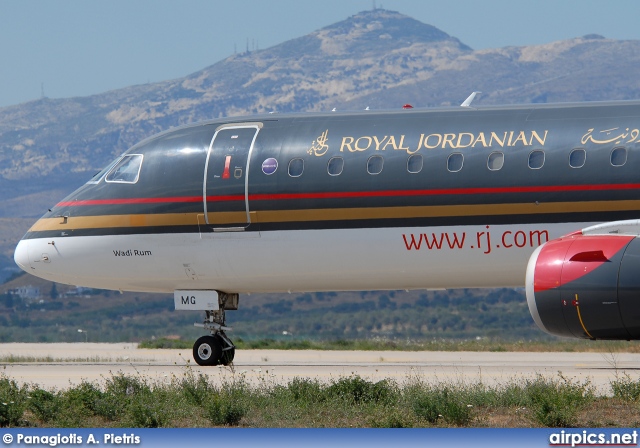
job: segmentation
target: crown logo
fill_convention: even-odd
[[[311,146],[307,152],[308,154],[318,156],[323,156],[327,151],[329,147],[327,143],[328,137],[328,128],[319,136],[312,142]]]

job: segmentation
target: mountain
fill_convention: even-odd
[[[56,176],[99,169],[111,159],[144,137],[173,126],[216,117],[274,111],[325,110],[390,87],[426,78],[424,73],[436,71],[463,55],[472,53],[471,49],[438,29],[395,12],[376,10],[362,13],[310,34],[261,51],[237,54],[184,78],[158,83],[131,87],[88,97],[57,100],[43,99],[16,106],[0,109],[0,176],[6,180],[20,180]]]

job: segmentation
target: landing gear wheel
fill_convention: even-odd
[[[195,343],[193,347],[193,357],[197,364],[201,366],[214,366],[220,364],[221,362],[223,342],[220,337],[207,335],[199,338]]]
[[[221,364],[227,366],[232,364],[235,356],[235,347],[232,341],[226,336],[225,332],[232,329],[226,326],[225,320],[225,309],[237,310],[238,306],[238,293],[229,294],[220,292],[216,292],[218,295],[219,308],[211,310],[205,310],[205,319],[203,323],[196,323],[195,326],[202,328],[210,332],[210,335],[200,337],[195,343],[193,347],[193,356],[196,363],[201,366],[215,366]]]

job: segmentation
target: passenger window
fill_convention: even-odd
[[[344,161],[342,157],[333,157],[329,160],[327,169],[329,175],[334,176],[340,175],[343,171]]]
[[[622,166],[626,163],[627,159],[627,152],[626,148],[620,147],[616,148],[614,148],[611,153],[611,165],[618,167],[618,166]]]
[[[583,167],[586,161],[586,151],[583,149],[575,149],[571,151],[569,158],[569,163],[572,168],[579,168]]]
[[[487,165],[489,170],[494,171],[500,170],[503,166],[504,162],[504,153],[500,152],[492,152],[489,156],[487,161]]]
[[[302,174],[304,170],[304,160],[300,158],[293,158],[289,163],[288,170],[289,176],[294,177],[300,177]]]
[[[367,172],[370,174],[374,175],[378,174],[382,171],[384,162],[383,156],[375,155],[369,158],[367,164]]]
[[[131,154],[129,155],[125,155],[111,170],[105,179],[106,182],[119,183],[136,183],[138,180],[143,158],[143,155],[139,154]]]
[[[463,166],[464,158],[463,154],[459,153],[453,153],[448,157],[447,164],[448,171],[453,172],[457,172],[461,170]]]
[[[407,161],[407,171],[410,173],[418,173],[422,170],[423,166],[423,156],[420,154],[416,154],[409,156],[409,157]]]
[[[529,168],[534,169],[540,169],[544,165],[545,159],[545,155],[544,151],[540,150],[533,150],[529,155],[528,164]]]

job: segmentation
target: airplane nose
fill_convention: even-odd
[[[15,250],[14,255],[14,260],[17,265],[23,270],[28,272],[30,269],[30,264],[28,252],[28,242],[22,239],[18,244]]]

